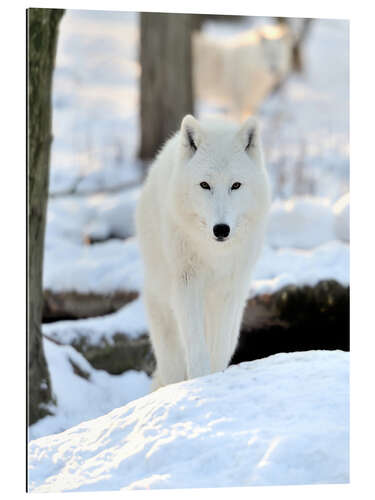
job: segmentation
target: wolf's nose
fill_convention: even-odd
[[[226,224],[216,224],[213,228],[214,235],[218,238],[225,238],[229,235],[230,231],[230,227]]]

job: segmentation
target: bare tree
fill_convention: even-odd
[[[52,80],[58,33],[58,26],[64,11],[59,9],[46,9],[30,8],[27,13],[28,71],[27,139],[28,169],[28,292],[28,420],[29,426],[48,413],[46,406],[52,399],[52,394],[49,373],[43,350],[41,330],[42,309],[43,305],[42,280],[44,239],[48,190],[50,146],[52,138],[51,131],[51,98]]]
[[[191,35],[194,24],[191,14],[141,13],[141,47],[140,52],[141,72],[141,92],[140,101],[141,135],[140,158],[145,159],[151,159],[163,143],[173,132],[177,130],[184,115],[193,112],[192,65]]]
[[[301,18],[301,19],[281,17],[277,17],[276,19],[278,23],[288,26],[294,36],[294,42],[292,48],[292,66],[294,71],[299,72],[303,72],[303,46],[306,38],[311,28],[312,20],[314,19],[308,18]],[[294,27],[297,23],[297,29]]]

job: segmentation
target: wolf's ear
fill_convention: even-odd
[[[190,155],[194,154],[198,147],[201,141],[202,135],[201,128],[198,121],[191,115],[186,115],[183,119],[181,125],[181,136],[182,144],[186,149]]]
[[[258,121],[254,116],[250,116],[242,125],[238,133],[238,135],[241,145],[246,152],[250,155],[255,154],[259,150],[260,144],[260,136],[259,125]]]

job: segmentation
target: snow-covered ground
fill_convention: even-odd
[[[138,43],[139,37],[137,13],[67,10],[61,22],[54,79],[53,98],[53,130],[54,138],[51,154],[51,164],[50,189],[52,193],[71,190],[84,191],[94,191],[129,183],[139,179],[139,171],[135,159],[138,131],[137,109],[138,103],[138,91],[137,84],[140,71],[138,60]]]
[[[148,393],[150,389],[150,380],[144,372],[128,371],[121,375],[111,375],[104,371],[94,369],[86,359],[71,346],[60,346],[44,338],[44,350],[49,368],[56,405],[51,405],[50,410],[53,414],[42,419],[30,427],[29,434],[29,440],[63,431],[83,421],[95,418]],[[77,368],[81,375],[76,375]]]
[[[52,250],[47,251],[44,266],[44,288],[56,291],[74,290],[78,292],[88,292],[109,293],[115,290],[139,290],[142,282],[142,270],[137,241],[133,238],[129,238],[124,242],[116,239],[112,239],[98,245],[82,245],[66,244],[58,245]]]
[[[76,488],[107,489],[127,487],[159,487],[208,486],[347,481],[347,355],[342,353],[309,353],[275,357],[227,370],[224,374],[182,384],[128,404],[148,392],[150,381],[144,373],[129,372],[117,377],[94,369],[72,347],[43,340],[57,404],[53,414],[30,427],[29,439],[47,436],[30,444],[31,484],[35,491]],[[67,291],[109,293],[118,290],[143,290],[142,264],[134,234],[134,213],[139,193],[140,165],[136,158],[139,134],[138,111],[140,68],[138,62],[138,14],[67,10],[61,23],[53,91],[53,142],[51,156],[50,194],[45,243],[44,288],[58,292]],[[288,284],[315,284],[322,279],[335,279],[345,285],[349,283],[349,157],[348,141],[349,29],[346,21],[316,20],[306,41],[305,73],[290,77],[284,86],[261,105],[258,113],[262,124],[266,157],[274,195],[266,244],[249,287],[249,296],[273,292]],[[141,297],[114,313],[101,317],[44,324],[43,333],[65,345],[84,332],[97,341],[109,341],[120,331],[134,337],[148,330]],[[247,20],[235,25],[208,23],[203,29],[221,39],[250,29]],[[227,112],[221,107],[197,98],[196,116]],[[95,418],[118,407],[123,407],[98,420],[89,422],[57,436],[49,436],[91,418]],[[215,453],[220,449],[219,463],[225,473],[212,476],[217,457],[211,454],[211,446]],[[89,381],[75,373],[71,362],[89,375]],[[186,465],[195,452],[202,460]],[[200,408],[190,396],[196,394],[203,402]],[[90,444],[91,434],[99,439],[97,446]],[[227,413],[239,406],[238,416]],[[139,427],[132,425],[133,419],[140,419]],[[168,459],[175,460],[174,469]]]
[[[29,446],[29,485],[32,492],[89,491],[129,489],[225,487],[242,486],[342,483],[349,483],[349,354],[339,351],[310,351],[303,353],[280,354],[264,359],[233,366],[223,372],[166,387],[93,420],[83,423],[62,433],[33,441]]]
[[[64,344],[71,344],[83,337],[89,337],[92,345],[100,345],[103,341],[110,344],[114,341],[113,339],[116,334],[122,333],[131,338],[134,338],[147,332],[147,324],[143,300],[138,298],[113,313],[97,317],[74,320],[61,321],[52,323],[44,324],[42,328],[44,334],[58,342]]]

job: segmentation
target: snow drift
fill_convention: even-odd
[[[84,422],[62,433],[41,438],[29,443],[29,488],[35,492],[80,491],[159,488],[215,487],[332,483],[344,483],[349,481],[349,382],[349,354],[341,351],[311,351],[301,353],[279,354],[260,360],[230,367],[223,372],[168,386],[94,420]]]
[[[43,346],[48,365],[52,384],[53,396],[58,405],[51,404],[47,407],[51,414],[31,425],[28,430],[30,440],[63,431],[86,420],[93,419],[148,393],[150,389],[151,382],[148,376],[142,371],[129,370],[120,375],[112,375],[103,370],[96,370],[82,355],[69,345],[59,345],[44,338]]]

